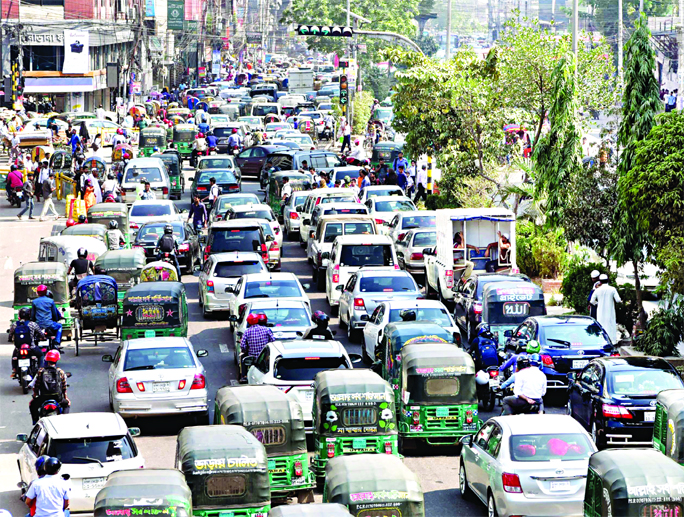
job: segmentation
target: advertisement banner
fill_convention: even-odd
[[[206,77],[206,68],[204,67],[199,67],[199,77],[202,78]]]
[[[246,42],[249,44],[261,44],[262,42],[262,33],[258,32],[247,32],[246,35]]]
[[[90,72],[89,61],[89,32],[86,30],[64,30],[64,54],[63,73],[72,74],[84,74]]]
[[[167,0],[167,30],[183,30],[184,26],[185,8],[185,4],[184,0]]]
[[[221,51],[219,50],[214,50],[212,53],[212,74],[217,76],[220,75],[221,69]]]
[[[155,16],[155,1],[153,0],[145,0],[145,16],[149,18],[150,17],[154,18]]]

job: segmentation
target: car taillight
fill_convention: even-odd
[[[333,458],[335,455],[335,442],[329,442],[327,445],[327,454],[328,458]]]
[[[129,228],[134,229],[139,229],[139,225],[136,223],[131,222],[129,225]]]
[[[266,246],[266,244],[261,244],[262,259],[266,262],[268,261],[268,250]]]
[[[473,306],[473,310],[474,314],[482,314],[483,307],[481,303],[474,303]]]
[[[610,354],[610,357],[620,357],[620,353],[615,351]]]
[[[554,363],[553,359],[550,355],[542,354],[541,357],[543,365],[546,366],[553,367]]]
[[[199,191],[203,191],[201,192],[207,191],[207,188],[205,187],[197,187],[196,190]]]
[[[315,206],[316,206],[320,203],[322,198],[319,197],[316,201]]]
[[[204,389],[206,385],[205,376],[201,374],[195,374],[194,379],[190,389],[192,390],[197,389]]]
[[[503,473],[502,476],[502,481],[503,487],[505,492],[514,493],[522,493],[522,488],[520,484],[520,480],[517,474]]]
[[[339,271],[339,266],[335,266],[333,269],[332,282],[335,283],[339,283],[340,278]]]
[[[420,422],[420,412],[418,411],[413,411],[412,414],[412,421],[414,425],[418,425]]]
[[[118,380],[116,385],[117,393],[132,393],[132,390],[130,385],[126,377],[123,377]]]
[[[361,309],[365,310],[365,304],[363,298],[355,298],[354,301],[354,308],[357,309]]]
[[[214,292],[214,282],[211,280],[207,280],[206,284],[207,290],[207,292]]]
[[[223,216],[221,215],[217,215],[216,218],[217,221],[219,221],[223,220]]]
[[[138,382],[137,381],[136,386],[139,392],[145,392],[145,387],[143,382]]]
[[[232,184],[227,188],[230,190],[239,190],[239,185]]]
[[[406,234],[407,233],[400,233],[399,235],[398,233],[397,240],[402,240]]]
[[[211,245],[207,245],[205,248],[204,253],[204,260],[205,262],[208,258],[211,251]]]
[[[299,215],[297,212],[293,211],[291,212],[290,213],[290,219],[292,220],[296,220],[300,219]]]
[[[392,442],[388,442],[385,442],[384,446],[386,455],[387,454],[392,454],[393,452]]]
[[[186,384],[186,380],[185,379],[181,379],[183,380],[180,380],[178,386],[178,390],[183,390],[185,388]]]
[[[468,424],[472,424],[473,420],[473,411],[471,410],[467,410],[466,413],[466,423]]]
[[[383,221],[385,220],[381,219],[376,218],[375,220],[376,224],[379,224],[381,225],[385,222]]]
[[[602,407],[603,416],[612,418],[633,419],[633,417],[629,410],[623,406],[613,405],[607,404],[603,404]]]
[[[244,303],[239,306],[238,311],[240,315],[245,311],[247,304],[244,304]]]
[[[279,251],[280,248],[279,247],[278,243],[274,241],[275,242],[272,242],[270,246],[269,251]]]
[[[424,257],[423,253],[412,253],[410,256],[410,260],[422,260]]]
[[[169,191],[168,187],[163,187],[162,190],[162,194],[164,195],[168,195]]]
[[[178,246],[178,247],[179,252],[185,252],[189,251],[189,245],[190,244],[186,243]]]
[[[446,285],[449,290],[453,287],[453,270],[447,270],[445,271],[446,281]]]
[[[301,461],[295,461],[294,466],[294,473],[296,477],[300,477],[303,476],[303,467]]]

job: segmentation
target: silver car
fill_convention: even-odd
[[[295,191],[290,197],[287,203],[283,207],[284,232],[289,239],[290,235],[298,233],[301,225],[301,217],[296,208],[299,206],[303,206],[309,194],[309,191]]]
[[[103,362],[111,362],[108,375],[110,408],[123,417],[164,415],[184,413],[192,415],[203,424],[207,419],[207,396],[205,370],[198,358],[207,356],[207,350],[199,350],[195,353],[193,346],[186,337],[158,337],[126,340],[121,343],[114,356],[106,355],[102,357]]]
[[[472,499],[474,495],[487,505],[489,516],[501,516],[518,515],[553,517],[582,516],[589,457],[597,450],[590,436],[576,420],[566,415],[541,414],[493,417],[487,421],[476,435],[463,437],[459,474],[459,487],[463,498]]]
[[[363,329],[378,304],[390,300],[414,300],[423,296],[418,285],[410,274],[404,271],[374,268],[362,268],[351,275],[342,292],[339,302],[339,309],[340,325],[346,325],[350,342],[355,342],[359,329]]]
[[[426,248],[435,248],[437,239],[435,229],[420,229],[418,230],[410,230],[404,234],[400,234],[401,238],[395,243],[398,263],[401,268],[415,275],[425,275],[425,268],[423,250]]]
[[[220,195],[217,200],[216,203],[209,216],[209,226],[215,222],[224,220],[226,217],[226,213],[230,207],[251,204],[259,204],[260,201],[256,195],[252,193],[237,193],[235,194],[230,194]]]

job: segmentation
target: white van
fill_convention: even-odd
[[[344,235],[336,238],[333,244],[326,272],[326,297],[332,312],[337,313],[341,294],[351,274],[364,267],[399,269],[395,249],[390,238],[383,235]]]
[[[308,244],[310,226],[312,226],[311,215],[315,207],[321,203],[344,202],[358,202],[358,198],[355,191],[349,188],[319,188],[312,191],[304,204],[297,207],[297,211],[300,212],[302,221],[300,227],[300,246],[306,248]]]
[[[123,194],[124,202],[129,205],[138,199],[139,191],[143,191],[145,182],[149,182],[151,190],[154,191],[156,199],[169,199],[169,193],[170,183],[167,170],[165,165],[159,158],[153,157],[147,158],[137,158],[129,161],[124,171],[123,177],[121,185]]]

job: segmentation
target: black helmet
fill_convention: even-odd
[[[399,315],[402,319],[402,321],[416,321],[416,312],[413,310],[405,309],[407,310],[402,310]]]
[[[114,174],[110,172],[109,174],[108,172],[107,178],[110,180],[116,179],[115,178]]]
[[[56,475],[61,468],[62,464],[58,458],[54,457],[51,457],[46,460],[45,459],[44,468],[46,475]]]
[[[477,336],[487,339],[492,339],[493,335],[488,324],[484,322],[483,322],[479,324],[478,325],[476,329]]]
[[[518,356],[516,363],[517,370],[521,370],[526,368],[530,366],[530,361],[528,356]]]
[[[109,222],[109,228],[112,229],[117,229],[118,227],[118,222],[114,220],[113,220]]]
[[[79,248],[77,254],[78,258],[81,259],[85,259],[87,256],[87,249],[83,248]]]
[[[27,308],[21,308],[18,313],[19,319],[24,320],[29,319],[30,315],[30,310]]]
[[[173,234],[173,226],[170,224],[166,224],[164,228],[164,233],[167,234]]]
[[[314,322],[315,323],[319,325],[329,324],[330,317],[324,312],[319,310],[313,314],[312,318]]]
[[[86,216],[84,215],[79,215],[78,220],[79,224],[82,224],[86,222]]]

